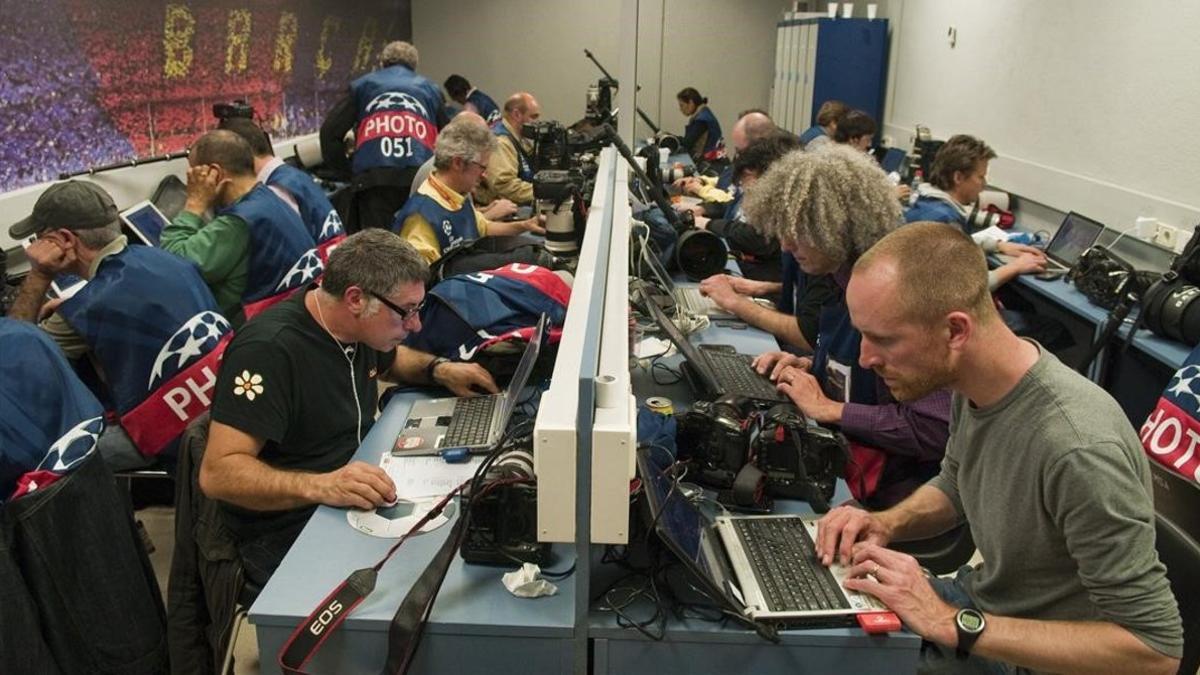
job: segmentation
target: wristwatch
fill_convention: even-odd
[[[983,614],[974,608],[963,608],[958,611],[955,618],[958,642],[956,650],[956,657],[961,660],[967,659],[971,649],[986,627],[986,622]]]
[[[434,372],[437,366],[450,361],[448,358],[439,356],[430,361],[425,370],[426,377],[429,383],[436,384],[434,377]]]

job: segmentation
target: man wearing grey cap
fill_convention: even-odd
[[[38,198],[31,215],[10,228],[9,234],[18,241],[36,235],[26,252],[32,266],[8,315],[12,318],[32,322],[44,317],[39,324],[71,360],[88,356],[102,384],[99,397],[115,410],[120,422],[102,436],[97,447],[114,470],[136,469],[154,463],[158,455],[173,452],[179,435],[189,422],[207,410],[219,358],[232,330],[193,263],[150,246],[128,246],[115,203],[105,190],[89,182],[69,181],[52,185]],[[87,283],[71,297],[46,303],[46,293],[54,279],[63,273],[82,277]]]

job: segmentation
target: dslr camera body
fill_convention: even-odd
[[[680,418],[677,431],[677,443],[681,456],[689,457],[697,470],[699,482],[714,488],[723,489],[732,487],[738,474],[746,464],[752,464],[766,476],[766,493],[773,497],[805,500],[818,512],[827,511],[838,479],[843,476],[847,459],[847,444],[842,434],[812,424],[790,403],[766,403],[739,396],[727,396],[712,402],[697,402]]]
[[[461,558],[468,563],[508,565],[518,561],[545,565],[550,559],[550,544],[537,542],[537,489],[534,477],[532,452],[527,449],[515,449],[502,454],[493,464],[480,482],[478,494],[468,494],[469,525],[460,549]]]

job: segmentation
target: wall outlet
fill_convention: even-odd
[[[1170,250],[1175,250],[1178,245],[1182,235],[1178,229],[1170,225],[1159,222],[1155,231],[1153,242],[1154,243]]]

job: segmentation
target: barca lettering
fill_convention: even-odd
[[[373,49],[374,43],[378,29],[378,24],[376,20],[372,18],[367,18],[364,23],[363,30],[358,43],[355,58],[352,69],[355,71],[362,71],[367,69],[372,65]]]
[[[252,20],[251,11],[243,9],[234,9],[229,12],[227,22],[227,47],[225,63],[225,74],[243,73],[247,68]]]
[[[294,48],[297,36],[298,24],[296,15],[291,12],[282,12],[279,17],[273,62],[273,68],[276,72],[287,73],[292,72],[294,57]]]
[[[315,57],[315,68],[317,77],[323,79],[326,74],[332,66],[332,56],[328,55],[327,45],[333,39],[340,28],[341,24],[341,18],[334,16],[328,16],[323,20],[320,36],[319,45],[320,45]]]
[[[195,20],[187,6],[180,4],[170,4],[166,7],[164,27],[163,44],[164,63],[163,68],[164,76],[169,79],[177,79],[187,76],[193,61],[192,39],[195,27]]]

